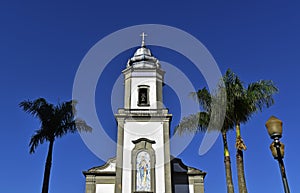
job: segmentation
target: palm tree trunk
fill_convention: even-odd
[[[53,150],[54,140],[50,140],[49,143],[49,147],[47,156],[46,161],[44,173],[43,185],[42,189],[42,193],[48,193],[50,177],[50,174],[52,162],[52,154]]]
[[[237,150],[236,155],[236,160],[238,177],[238,181],[239,193],[247,193],[246,181],[245,178],[244,167],[243,154],[243,150],[246,150],[246,146],[245,146],[241,137],[240,126],[239,122],[236,126],[236,146]]]
[[[224,159],[225,169],[226,179],[227,189],[227,193],[234,193],[234,190],[232,176],[231,165],[230,156],[228,148],[227,139],[227,135],[225,131],[222,131],[222,135],[224,150]]]

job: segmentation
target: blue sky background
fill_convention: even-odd
[[[39,146],[35,154],[30,156],[28,146],[29,140],[35,129],[39,127],[38,121],[21,111],[17,104],[23,100],[44,97],[54,103],[71,99],[73,82],[78,67],[82,59],[91,47],[101,39],[117,30],[134,25],[151,23],[169,25],[182,29],[193,35],[203,43],[214,57],[223,74],[228,67],[235,71],[246,84],[261,79],[272,79],[280,89],[280,93],[275,96],[275,105],[261,113],[255,115],[246,125],[242,125],[242,134],[248,149],[245,153],[245,172],[249,192],[266,192],[279,193],[283,192],[279,169],[269,150],[270,140],[264,125],[266,121],[273,114],[284,121],[283,141],[286,146],[285,163],[291,192],[298,192],[300,188],[299,180],[300,162],[298,142],[299,136],[299,119],[300,95],[299,88],[300,78],[299,74],[300,32],[300,4],[296,1],[277,1],[272,1],[161,1],[111,1],[107,2],[93,1],[88,2],[80,1],[53,1],[49,2],[35,1],[0,1],[0,45],[1,131],[0,150],[2,155],[0,161],[0,191],[7,193],[24,192],[28,193],[41,192],[45,158],[48,146],[44,144]],[[50,187],[50,193],[61,193],[65,192],[82,193],[85,189],[85,181],[82,171],[104,163],[85,146],[78,134],[71,134],[55,142]],[[210,151],[203,156],[198,156],[198,149],[203,135],[199,134],[180,156],[186,164],[206,171],[205,186],[206,193],[221,193],[226,192],[225,178],[221,140],[220,137]],[[97,87],[96,96],[97,111],[100,118],[106,120],[104,124],[110,136],[115,139],[116,127],[109,100],[106,95],[110,95],[113,83],[125,66],[126,61],[134,52],[134,48],[121,54],[109,64]],[[192,69],[186,69],[184,65],[185,59],[168,50],[156,47],[151,47],[152,52],[158,59],[166,61],[189,73]],[[178,123],[180,110],[178,106],[178,101],[171,89],[166,87],[164,95],[165,104],[174,116],[171,130]],[[232,168],[236,190],[238,193],[237,185],[234,144],[234,132],[229,132],[229,142],[232,158]],[[201,88],[206,85],[202,77],[191,76],[195,87]]]

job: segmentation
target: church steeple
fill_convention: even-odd
[[[158,59],[153,56],[149,48],[146,47],[145,43],[145,39],[146,33],[141,33],[142,41],[141,47],[136,50],[132,58],[129,59],[125,70],[123,70],[124,77],[125,87],[124,108],[129,109],[157,109],[162,108],[162,89],[164,77],[164,72],[161,68],[161,66]]]
[[[142,45],[135,52],[132,58],[128,60],[126,68],[122,72],[124,76],[124,84],[125,88],[124,105],[124,109],[119,109],[117,114],[115,114],[118,124],[118,143],[117,156],[116,185],[115,193],[141,192],[162,193],[172,193],[171,182],[171,171],[169,159],[170,159],[169,135],[170,123],[172,115],[168,113],[168,109],[163,108],[162,90],[165,72],[162,70],[158,60],[153,56],[150,50],[145,44],[145,33],[142,33]]]

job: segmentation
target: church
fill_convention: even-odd
[[[133,57],[129,59],[125,68],[122,72],[124,76],[124,107],[119,109],[115,116],[117,123],[117,142],[116,157],[108,160],[104,165],[95,167],[83,172],[86,180],[86,188],[85,193],[204,193],[204,180],[206,173],[198,169],[186,166],[180,159],[172,157],[170,153],[170,124],[172,117],[167,108],[163,108],[163,94],[164,76],[165,72],[162,68],[158,59],[153,56],[150,50],[145,46],[145,35],[143,32],[141,47],[136,50]]]

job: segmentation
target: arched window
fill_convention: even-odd
[[[149,100],[149,86],[145,85],[139,85],[138,88],[138,106],[148,106],[150,105]]]

